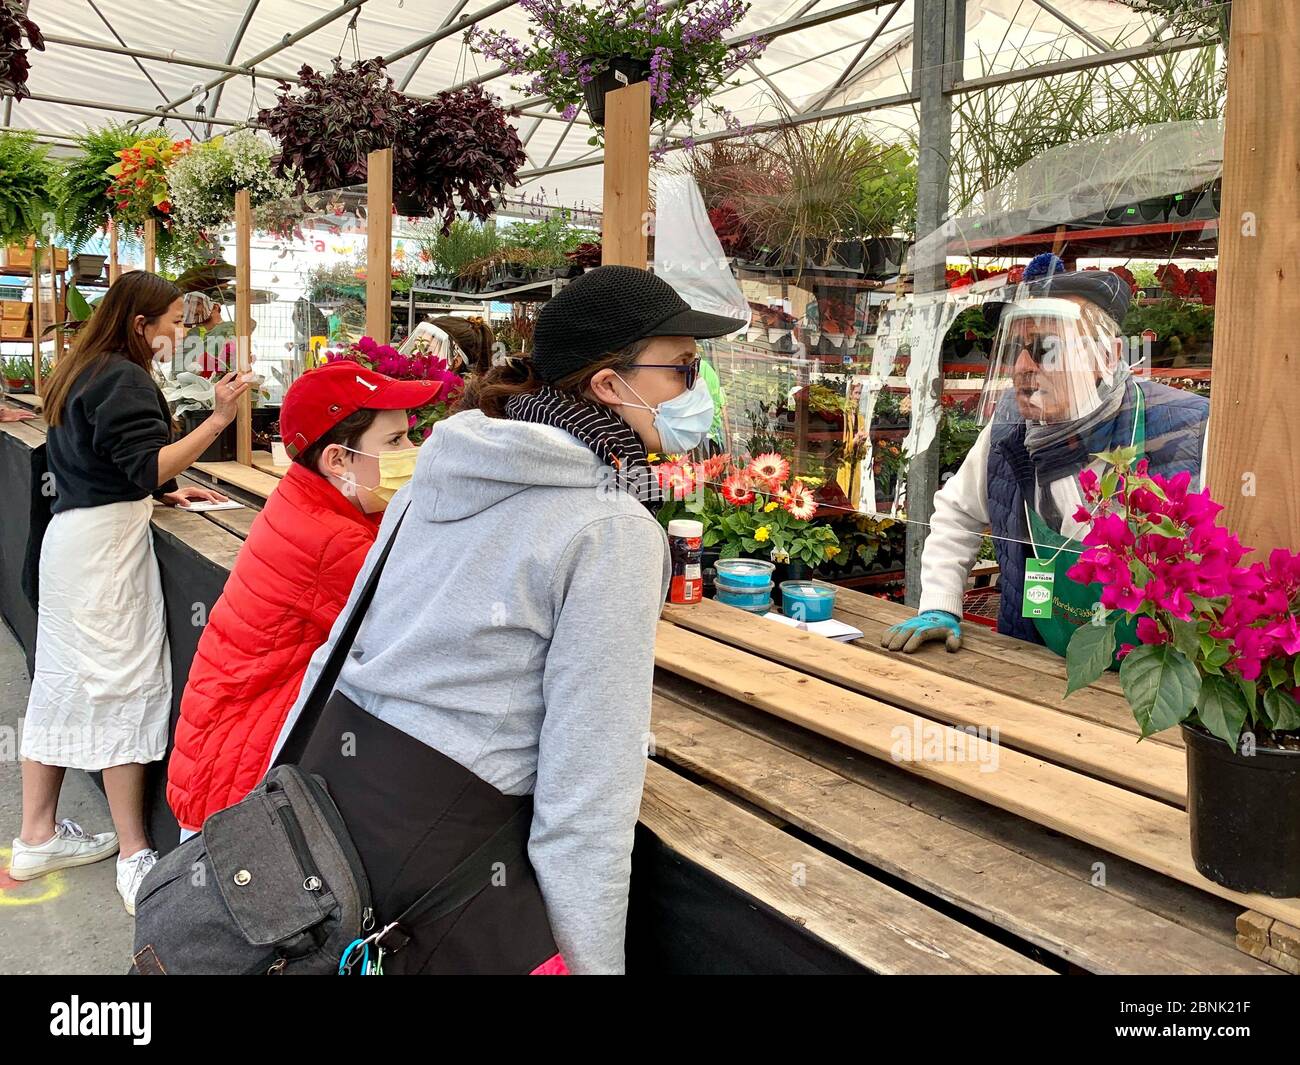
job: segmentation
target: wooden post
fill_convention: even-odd
[[[41,352],[41,335],[43,328],[40,282],[41,247],[38,241],[33,245],[31,270],[32,282],[32,334],[33,356],[33,392],[39,397],[42,393]]]
[[[237,368],[241,374],[251,372],[252,355],[251,348],[252,326],[251,303],[251,252],[252,212],[249,190],[243,189],[236,192],[235,203],[236,225],[236,306],[235,323]],[[237,414],[236,458],[239,463],[252,466],[251,420],[252,396],[251,390],[241,397]]]
[[[115,223],[110,220],[107,229],[109,248],[109,282],[110,286],[117,281],[120,275],[120,268],[118,250],[118,237]]]
[[[1300,50],[1300,6],[1280,0],[1239,0],[1234,6],[1229,46],[1223,194],[1219,234],[1219,281],[1216,314],[1207,484],[1225,506],[1224,521],[1246,544],[1264,553],[1274,548],[1300,549],[1300,498],[1294,489],[1300,477],[1300,443],[1285,398],[1293,393],[1300,357],[1296,323],[1300,316],[1300,179],[1300,71],[1293,59]]]
[[[648,82],[638,82],[608,93],[606,97],[604,184],[602,242],[602,264],[629,265],[646,269],[648,253],[650,90]]]
[[[366,333],[378,343],[386,345],[391,335],[392,185],[392,149],[382,149],[369,153],[367,164],[367,246],[366,285]]]
[[[143,228],[144,258],[144,270],[151,272],[156,272],[156,241],[157,225],[156,220],[150,218],[145,221]]]

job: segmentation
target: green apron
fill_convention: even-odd
[[[1067,538],[1052,529],[1036,510],[1030,507],[1026,499],[1025,508],[1033,556],[1040,561],[1053,561],[1052,615],[1045,619],[1032,619],[1045,645],[1061,656],[1065,657],[1071,636],[1078,627],[1089,622],[1100,599],[1103,587],[1099,582],[1083,585],[1069,578],[1066,573],[1078,560],[1083,548],[1077,539]],[[1145,434],[1144,397],[1139,387],[1135,406],[1132,445],[1136,447],[1138,460],[1144,455]],[[1119,622],[1116,631],[1116,647],[1126,643],[1137,644],[1136,620]]]

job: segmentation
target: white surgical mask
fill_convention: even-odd
[[[643,398],[621,376],[616,374],[642,403],[629,405],[652,411],[654,415],[654,427],[660,438],[662,449],[669,452],[687,452],[700,445],[706,437],[714,417],[714,406],[712,397],[702,375],[697,378],[694,387],[654,407],[645,403]]]

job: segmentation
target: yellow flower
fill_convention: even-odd
[[[841,548],[834,546],[828,546],[825,550],[826,559],[832,559],[841,552]]]
[[[759,542],[764,542],[768,540],[770,534],[768,526],[764,525],[757,528],[754,534],[754,539]]]
[[[779,508],[779,503],[776,501],[770,501],[764,506],[763,511],[765,513],[770,513]]]
[[[647,460],[650,462],[657,462],[660,460],[660,456],[656,453],[651,452],[647,456]]]

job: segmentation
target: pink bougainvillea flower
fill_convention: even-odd
[[[1169,634],[1162,629],[1155,620],[1146,616],[1138,618],[1136,633],[1140,643],[1148,645],[1157,645],[1169,642]]]
[[[1093,516],[1091,511],[1085,506],[1081,505],[1076,510],[1073,516],[1073,520],[1080,524],[1086,524],[1090,522]]]
[[[770,452],[754,456],[747,470],[753,478],[766,482],[774,487],[784,482],[790,474],[790,466],[788,461],[778,453]]]
[[[1091,502],[1096,501],[1100,495],[1099,479],[1096,473],[1089,469],[1085,469],[1079,476],[1080,486],[1086,499]]]
[[[1148,476],[1149,464],[1149,459],[1143,458],[1136,463],[1135,470],[1136,474],[1141,477],[1145,477]]]
[[[787,512],[797,519],[806,521],[814,517],[818,509],[812,491],[796,479],[791,486],[782,503]]]
[[[1142,594],[1129,582],[1107,583],[1103,588],[1101,596],[1102,605],[1109,609],[1116,609],[1123,610],[1129,613],[1136,613],[1143,603]]]
[[[1135,537],[1127,522],[1117,514],[1105,514],[1095,516],[1090,530],[1083,540],[1084,546],[1106,546],[1117,551],[1122,551],[1134,545]]]

